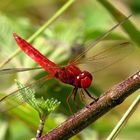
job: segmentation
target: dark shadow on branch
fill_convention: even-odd
[[[96,102],[92,103],[81,110],[79,111],[68,119],[63,123],[61,124],[56,128],[49,132],[45,135],[38,139],[41,140],[66,140],[79,132],[98,119],[110,110],[116,106],[120,104],[130,95],[135,91],[140,88],[140,71],[138,71],[138,72],[129,77],[125,80],[118,84],[114,86],[102,95]]]

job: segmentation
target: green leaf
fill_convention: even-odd
[[[23,98],[22,99],[36,110],[37,110],[40,116],[44,115],[46,116],[50,114],[52,112],[59,106],[60,102],[57,100],[52,98],[50,99],[44,100],[44,98],[43,97],[39,98],[40,99],[35,98],[35,90],[33,88],[27,87],[19,82],[19,81],[16,80],[17,85],[21,96],[19,96]]]

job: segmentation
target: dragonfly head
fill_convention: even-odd
[[[75,86],[79,88],[84,88],[84,89],[88,88],[91,84],[92,80],[92,76],[88,71],[84,71],[78,75],[75,80]]]

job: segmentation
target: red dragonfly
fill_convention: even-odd
[[[118,61],[126,56],[130,53],[131,48],[129,42],[122,41],[113,45],[107,46],[104,50],[100,50],[99,52],[94,55],[83,60],[81,59],[85,54],[88,51],[107,36],[116,28],[130,18],[130,16],[128,16],[122,21],[114,26],[109,30],[105,33],[100,36],[93,42],[89,44],[86,50],[67,65],[62,67],[48,59],[30,44],[25,40],[19,36],[15,33],[13,33],[16,42],[21,49],[31,58],[41,66],[44,70],[48,72],[48,75],[42,80],[47,80],[53,78],[55,78],[62,82],[73,86],[74,87],[72,91],[68,96],[66,101],[71,112],[72,112],[69,102],[70,99],[74,94],[73,99],[76,106],[77,106],[75,99],[78,89],[80,94],[80,95],[84,93],[85,93],[91,98],[95,101],[96,99],[93,97],[91,95],[88,91],[87,88],[89,88],[91,84],[93,79],[92,74],[88,71],[79,69],[82,64],[87,65],[93,65],[93,73],[97,71],[103,70],[105,68]],[[23,101],[17,98],[19,93],[18,90],[4,97],[0,100],[0,106],[7,104],[12,100],[13,100],[17,103],[22,103]],[[36,69],[40,69],[40,67],[38,68],[26,68],[18,69],[20,68],[10,69],[4,69],[0,70],[0,74],[13,72],[17,71],[18,72]],[[15,104],[11,104],[9,108],[11,108],[15,106]],[[6,110],[2,107],[1,106],[3,112],[4,111]],[[117,54],[117,56],[113,55]],[[18,99],[18,101],[14,100]]]

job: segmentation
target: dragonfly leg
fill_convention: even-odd
[[[74,103],[77,109],[79,109],[79,107],[76,101],[76,97],[77,91],[79,89],[75,88],[75,92],[74,90],[73,94],[74,92],[73,96],[74,94],[73,99]]]
[[[84,100],[85,96],[83,90],[81,88],[79,93],[80,95],[80,99],[83,104],[85,104]]]
[[[70,106],[69,101],[71,97],[75,91],[76,88],[74,88],[70,93],[66,100],[66,102],[71,113],[72,115],[73,113],[73,112]]]
[[[94,100],[95,102],[96,100],[96,98],[91,95],[85,88],[84,90],[90,98]]]

